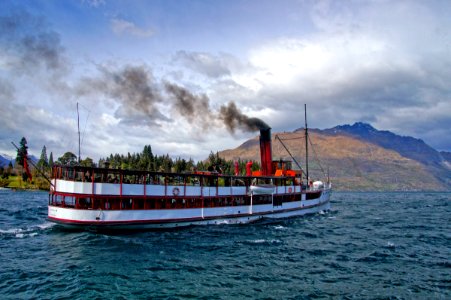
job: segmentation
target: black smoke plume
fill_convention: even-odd
[[[61,44],[59,34],[51,29],[49,27],[44,18],[31,15],[27,11],[19,9],[15,9],[5,14],[0,14],[0,51],[2,54],[4,62],[11,67],[17,72],[25,72],[43,66],[48,70],[57,70],[63,68],[66,64],[63,55],[64,49]]]
[[[240,129],[244,131],[256,131],[262,129],[268,129],[269,127],[265,122],[257,118],[251,118],[242,113],[237,107],[234,102],[230,102],[226,105],[222,105],[218,113],[212,112],[209,105],[209,98],[205,95],[196,96],[184,88],[174,84],[166,82],[165,87],[172,97],[174,107],[178,113],[191,122],[203,123],[205,128],[212,120],[221,120],[230,132],[234,133],[236,129]]]
[[[124,105],[126,105],[132,109],[137,111],[141,111],[153,118],[158,110],[154,105],[162,100],[153,83],[153,79],[150,73],[142,67],[132,67],[128,66],[119,72],[111,73],[105,72],[106,77],[110,77],[112,83],[107,91],[112,96],[117,99],[121,99]]]
[[[115,100],[120,105],[115,113],[116,117],[120,118],[122,122],[131,124],[136,123],[145,123],[149,125],[156,125],[158,120],[171,121],[161,113],[157,104],[163,102],[163,99],[159,92],[158,86],[155,81],[150,71],[144,66],[126,66],[118,70],[102,66],[99,69],[102,75],[97,78],[87,78],[83,79],[77,90],[79,95],[83,95],[96,93],[100,93]]]
[[[121,104],[116,113],[116,117],[129,124],[144,122],[150,125],[156,125],[158,120],[167,122],[171,120],[163,115],[158,108],[157,104],[167,100],[167,104],[182,117],[189,121],[192,126],[200,126],[205,130],[221,121],[232,134],[238,129],[250,132],[270,128],[265,122],[257,118],[251,118],[242,113],[233,101],[220,107],[219,111],[211,110],[209,98],[204,94],[196,95],[185,88],[173,83],[166,81],[161,84],[166,92],[166,98],[159,91],[160,84],[155,81],[149,69],[144,66],[128,66],[120,70],[104,67],[98,67],[102,74],[101,78],[86,78],[80,87],[79,94],[86,94],[100,92]]]
[[[207,126],[210,121],[214,119],[214,115],[210,109],[209,98],[205,94],[199,95],[195,95],[186,89],[175,84],[166,82],[164,84],[166,90],[169,94],[173,102],[173,107],[181,116],[185,117],[188,121],[192,122],[196,122],[204,127]]]
[[[219,113],[219,117],[224,123],[226,127],[229,131],[233,133],[238,128],[245,131],[255,131],[263,129],[267,129],[270,128],[265,122],[260,119],[256,118],[251,118],[242,113],[236,106],[235,102],[229,102],[227,106],[221,106]]]

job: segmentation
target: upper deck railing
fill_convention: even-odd
[[[144,196],[206,196],[244,195],[249,193],[249,185],[266,185],[270,184],[275,186],[275,193],[298,193],[303,189],[300,175],[292,176],[237,176],[221,174],[214,172],[201,172],[181,173],[159,172],[98,168],[75,166],[54,166],[53,171],[52,182],[54,183],[53,192],[100,195],[112,195],[123,196],[127,195]]]

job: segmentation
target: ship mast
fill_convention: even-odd
[[[79,104],[77,101],[77,119],[78,135],[78,163],[80,164],[81,156],[80,143],[81,145],[80,138],[80,134],[79,117],[79,107],[78,109]]]
[[[308,158],[308,134],[307,117],[307,111],[306,104],[304,104],[305,112],[305,140],[306,158],[306,170],[307,182],[307,186],[309,183],[309,175]]]

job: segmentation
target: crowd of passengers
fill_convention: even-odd
[[[245,177],[239,178],[234,178],[230,176],[198,176],[194,175],[188,176],[172,176],[168,174],[135,175],[124,174],[122,178],[122,183],[127,184],[141,184],[178,185],[185,185],[200,186],[202,182],[202,186],[248,186],[252,184],[273,184],[281,186],[285,185],[286,186],[293,185],[294,182],[298,182],[298,178],[293,182],[293,178],[277,178],[273,179],[267,178],[249,178]],[[93,182],[93,178],[95,183],[110,183],[117,184],[121,183],[120,174],[115,174],[101,173],[92,175],[89,171],[83,172],[73,172],[67,171],[62,174],[62,179],[84,182]]]

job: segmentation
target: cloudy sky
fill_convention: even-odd
[[[236,147],[246,140],[258,134],[251,126],[241,126],[240,121],[259,117],[276,131],[290,131],[303,126],[303,105],[307,104],[309,112],[309,126],[322,129],[360,121],[369,123],[376,128],[423,139],[426,143],[439,150],[451,151],[451,1],[363,1],[291,1],[241,0],[215,1],[197,0],[125,1],[116,0],[14,1],[2,0],[0,7],[0,154],[16,155],[10,141],[19,142],[23,135],[27,138],[31,154],[39,155],[44,144],[56,159],[67,151],[78,152],[77,107],[79,103],[82,158],[88,156],[96,160],[114,153],[140,152],[145,145],[151,145],[154,153],[199,160],[213,152]],[[235,121],[230,113],[239,114]]]

